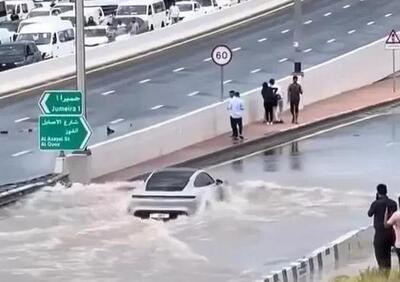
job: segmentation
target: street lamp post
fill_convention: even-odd
[[[77,85],[77,90],[81,91],[84,97],[84,115],[87,119],[86,94],[86,84],[85,61],[85,54],[84,31],[84,26],[85,22],[84,13],[84,0],[76,0],[75,3],[75,12],[76,22],[75,31],[76,35],[75,46],[76,73]]]

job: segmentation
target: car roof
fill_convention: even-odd
[[[33,44],[35,42],[31,41],[16,41],[18,42],[13,42],[1,44],[0,46],[8,46],[23,45]]]
[[[154,171],[157,172],[188,172],[194,173],[200,170],[193,168],[177,167],[167,167],[169,168],[165,168],[160,170]]]

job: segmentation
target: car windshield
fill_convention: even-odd
[[[185,187],[189,181],[191,176],[193,175],[193,171],[160,171],[162,172],[157,172],[152,175],[148,181],[146,187],[146,191],[166,191],[170,192],[175,191],[182,191]]]
[[[212,0],[199,0],[198,2],[204,7],[213,6],[212,2],[210,1]]]
[[[24,45],[0,45],[0,57],[5,56],[24,56]]]
[[[192,11],[193,9],[193,5],[191,4],[177,4],[177,7],[178,5],[180,11],[183,12],[188,11]]]
[[[88,37],[102,37],[107,36],[107,32],[106,29],[85,29],[85,36]]]
[[[16,32],[18,27],[18,24],[17,24],[13,22],[1,22],[0,24],[0,28],[4,28],[11,32]]]
[[[76,20],[74,16],[62,16],[61,19],[64,20],[70,21],[73,26],[77,25],[76,24]]]
[[[43,16],[49,16],[50,14],[50,12],[48,11],[32,11],[28,14],[28,18],[31,18]]]
[[[8,4],[6,5],[7,13],[10,14],[16,13],[15,12],[16,5],[14,4]]]
[[[18,41],[33,41],[37,44],[35,45],[41,45],[50,44],[51,37],[51,33],[26,33],[24,34],[19,34],[18,37]]]
[[[69,12],[67,11],[72,11],[74,10],[73,6],[69,5],[58,5],[54,6],[54,9],[59,9],[60,11],[60,13]]]
[[[145,5],[134,5],[130,6],[120,6],[117,11],[117,15],[146,15],[147,11],[147,10]]]

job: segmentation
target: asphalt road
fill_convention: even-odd
[[[289,8],[236,29],[188,44],[136,62],[100,72],[88,76],[88,119],[95,133],[90,143],[97,142],[171,118],[212,103],[219,100],[219,68],[210,61],[210,51],[216,45],[222,43],[229,45],[235,52],[233,60],[225,72],[225,85],[227,90],[232,88],[241,91],[247,91],[259,86],[263,81],[271,77],[280,78],[290,73],[293,68],[292,32],[293,28],[293,9]],[[309,2],[304,2],[302,55],[303,69],[317,64],[383,37],[393,28],[400,28],[400,2],[388,0],[345,0],[314,0]],[[0,100],[0,130],[9,130],[9,135],[0,135],[1,148],[0,183],[42,174],[52,170],[55,154],[38,152],[36,122],[40,113],[37,104],[40,92],[36,91],[25,97]],[[72,89],[75,83],[54,84],[53,89]],[[110,137],[106,136],[105,125],[110,125],[117,132]],[[34,132],[28,133],[27,128],[32,128]]]
[[[153,281],[234,282],[255,281],[272,270],[277,270],[350,231],[368,225],[371,221],[366,214],[370,203],[374,198],[376,184],[381,182],[388,183],[390,197],[394,198],[400,193],[398,173],[398,157],[400,153],[400,112],[397,108],[390,114],[383,114],[364,121],[273,150],[259,153],[209,169],[210,173],[224,180],[226,187],[231,189],[231,195],[226,202],[212,204],[209,210],[191,217],[165,223],[139,220],[126,213],[131,192],[128,187],[142,185],[136,182],[132,184],[114,183],[87,186],[75,185],[70,189],[50,188],[38,192],[14,205],[0,210],[0,281],[105,281],[110,282],[129,281],[148,282]]]

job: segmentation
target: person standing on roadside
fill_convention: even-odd
[[[372,203],[368,212],[368,217],[374,217],[374,224],[375,233],[373,242],[375,255],[380,271],[384,272],[386,276],[389,276],[391,267],[391,247],[393,246],[395,238],[393,228],[389,228],[385,227],[385,214],[388,209],[387,217],[391,217],[394,212],[397,211],[397,206],[396,202],[391,199],[387,196],[387,186],[384,184],[378,184],[377,189],[376,200]]]
[[[399,263],[399,267],[400,265],[400,211],[395,211],[389,219],[389,214],[390,212],[387,207],[387,209],[386,210],[384,224],[386,228],[391,228],[393,227],[395,234],[395,250],[398,257]],[[400,196],[398,199],[399,206],[400,208]]]
[[[277,103],[276,98],[274,91],[274,89],[270,87],[267,82],[264,82],[263,84],[261,93],[263,98],[265,114],[265,122],[268,124],[272,124],[274,120],[274,115],[273,110]]]
[[[276,97],[276,106],[274,109],[274,121],[277,123],[283,123],[281,116],[283,109],[283,101],[281,91],[281,89],[279,85],[275,83],[275,79],[271,78],[269,81],[269,85],[273,90],[274,93]]]
[[[290,109],[292,116],[292,123],[298,123],[299,107],[301,95],[303,94],[303,91],[301,86],[298,82],[298,78],[295,74],[293,77],[293,82],[289,85],[288,90],[288,103],[290,103]]]
[[[230,104],[235,95],[235,91],[234,90],[230,90],[229,93],[229,97],[230,97],[228,101],[228,109],[229,111]],[[230,115],[230,123],[232,131],[232,134],[231,136],[233,139],[234,135],[234,124],[232,115]]]
[[[176,6],[175,2],[176,1],[172,2],[172,4],[169,9],[170,11],[170,15],[172,22],[172,24],[178,23],[179,19],[180,10],[178,6]]]
[[[233,98],[230,99],[228,103],[228,108],[232,122],[233,137],[235,141],[239,139],[239,137],[242,141],[244,139],[243,134],[243,123],[242,118],[244,110],[244,107],[243,102],[240,98],[240,94],[239,92],[235,92]]]

